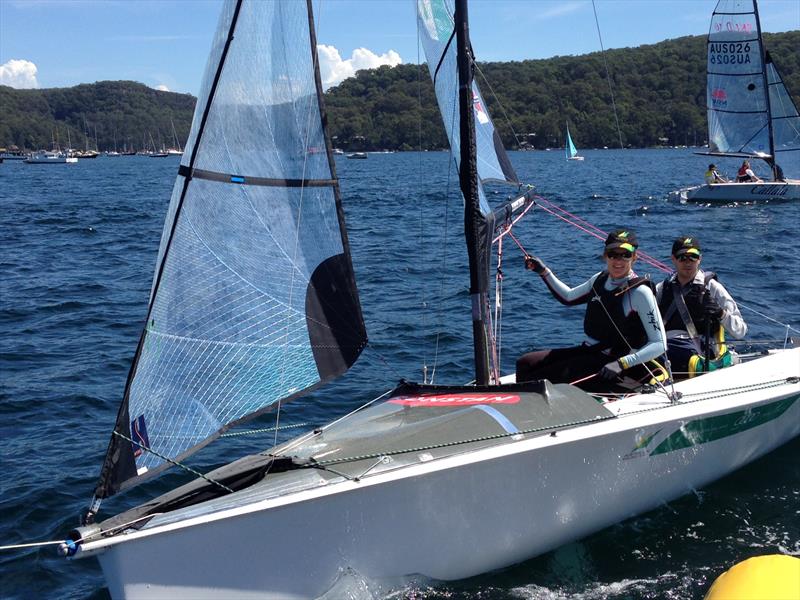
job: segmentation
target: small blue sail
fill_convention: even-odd
[[[566,144],[565,148],[566,152],[566,157],[569,159],[575,157],[578,153],[576,148],[571,137],[568,126],[567,124],[566,131]]]
[[[224,6],[196,108],[191,131],[174,188],[162,236],[146,325],[137,351],[96,495],[104,498],[168,466],[166,459],[179,460],[211,441],[225,428],[296,396],[348,370],[367,342],[349,251],[331,148],[323,124],[324,117],[310,2],[230,0]]]

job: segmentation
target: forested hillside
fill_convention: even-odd
[[[66,88],[16,90],[0,85],[0,147],[14,145],[22,149],[50,148],[54,138],[63,149],[69,141],[76,149],[95,148],[95,139],[100,150],[124,149],[150,149],[151,137],[157,147],[173,145],[172,122],[181,145],[188,136],[196,100],[192,95],[159,91],[133,81],[105,81]]]
[[[635,147],[703,144],[706,138],[705,95],[705,36],[691,36],[645,46],[606,51],[605,56],[613,81],[609,90],[602,53],[517,62],[478,63],[477,79],[507,148],[562,146],[566,119],[579,147],[618,147],[620,143],[611,100],[613,90],[623,145]],[[195,99],[190,95],[156,91],[141,84],[122,81],[80,85],[72,88],[17,90],[0,86],[0,145],[27,148],[49,147],[56,132],[62,146],[66,144],[67,132],[74,148],[94,147],[95,131],[99,149],[148,146],[150,135],[157,145],[172,145],[172,122],[182,145],[188,135]],[[325,93],[333,144],[346,149],[433,149],[447,146],[426,66],[402,65],[363,71]],[[765,35],[765,42],[797,104],[800,100],[800,30],[786,33]]]
[[[707,136],[705,104],[706,90],[706,36],[689,36],[646,46],[606,51],[605,56],[613,79],[610,91],[601,53],[517,62],[479,63],[477,79],[495,122],[508,149],[527,143],[537,148],[562,146],[566,119],[569,123],[573,137],[581,147],[620,147],[611,99],[612,89],[624,146],[686,145],[703,144]],[[327,93],[326,102],[330,113],[331,133],[344,141],[363,136],[369,148],[441,148],[447,144],[426,67],[421,69],[415,64],[360,72]],[[800,30],[781,34],[765,34],[765,41],[796,103],[800,103]],[[420,117],[418,96],[423,104]]]

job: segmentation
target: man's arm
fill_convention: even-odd
[[[721,283],[715,280],[711,280],[708,286],[708,290],[711,297],[723,310],[721,321],[723,327],[728,334],[735,339],[741,339],[747,334],[747,326],[736,303]]]

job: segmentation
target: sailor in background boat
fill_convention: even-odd
[[[742,164],[737,173],[737,182],[762,182],[762,180],[755,174],[751,168],[749,161],[745,159]]]
[[[667,334],[667,353],[674,377],[680,379],[707,370],[714,370],[732,364],[732,356],[724,344],[724,332],[736,339],[742,339],[747,333],[747,326],[733,298],[718,280],[715,273],[700,270],[702,255],[700,242],[696,237],[680,236],[673,242],[671,254],[675,272],[656,286],[656,296]]]
[[[713,164],[709,164],[708,169],[705,174],[705,183],[709,185],[719,183],[726,183],[727,179],[720,174],[717,170],[716,165],[712,163]]]
[[[636,235],[630,230],[616,230],[607,236],[603,255],[607,268],[573,289],[561,282],[538,257],[525,256],[525,267],[539,274],[554,297],[564,305],[588,304],[584,321],[584,331],[589,340],[576,347],[535,351],[524,354],[516,361],[517,382],[544,379],[557,383],[573,383],[588,391],[609,391],[619,389],[619,380],[623,378],[629,383],[649,382],[658,367],[646,363],[660,357],[666,351],[666,335],[649,278],[637,277],[633,271],[638,245]]]

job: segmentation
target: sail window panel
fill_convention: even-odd
[[[184,178],[178,175],[174,184],[170,200],[165,218],[165,223],[162,231],[158,254],[151,289],[151,301],[157,282],[159,269],[158,266],[162,263],[164,254],[168,245],[170,234],[180,202],[183,193],[184,183]]]
[[[129,411],[132,420],[144,414],[150,446],[161,454],[175,458],[212,435],[225,425],[320,382],[320,375],[308,329],[306,298],[313,272],[323,261],[343,253],[332,186],[308,188],[236,185],[193,178],[182,209],[149,320],[144,344],[130,392]],[[137,468],[157,468],[162,460],[147,452],[137,458]]]
[[[454,8],[451,1],[444,0],[417,0],[420,35],[430,73],[435,85],[436,96],[452,152],[457,164],[460,159],[458,91],[458,75],[455,39],[453,35],[454,27]],[[473,81],[472,85],[478,176],[482,181],[505,181],[517,184],[518,179],[501,144],[477,84]]]
[[[331,179],[315,84],[313,58],[308,30],[308,17],[305,2],[247,2],[242,4],[233,42],[228,51],[194,164],[194,168],[253,177],[296,179]],[[272,22],[273,26],[265,28],[263,22]]]
[[[185,146],[185,151],[181,158],[181,164],[188,166],[191,160],[192,154],[190,150],[194,147],[201,120],[208,101],[209,95],[228,35],[235,8],[235,2],[229,0],[223,4],[212,43],[212,47],[207,61],[199,92],[189,136]]]
[[[708,119],[709,125],[709,145],[710,151],[728,153],[770,154],[768,126],[763,114],[736,114],[715,112],[709,111]]]

